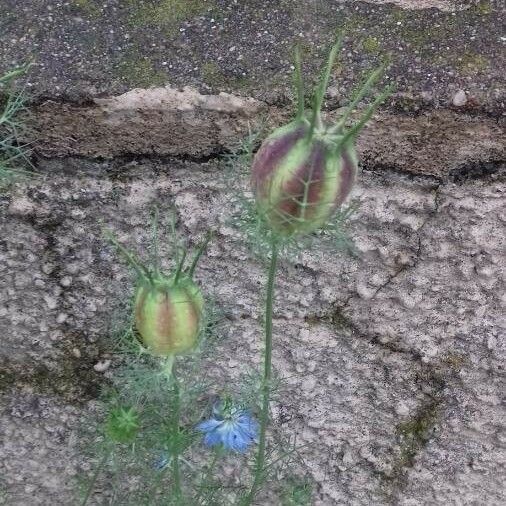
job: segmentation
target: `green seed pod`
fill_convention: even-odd
[[[204,312],[204,299],[201,291],[193,279],[195,269],[213,234],[208,233],[197,249],[190,264],[186,265],[188,250],[179,243],[175,231],[175,226],[173,221],[172,229],[175,245],[175,268],[169,276],[162,274],[159,267],[158,246],[158,212],[156,208],[153,223],[153,248],[152,252],[153,266],[146,265],[133,253],[120,244],[111,232],[105,231],[109,239],[116,247],[120,253],[135,270],[138,276],[133,315],[136,329],[144,346],[150,353],[160,356],[169,356],[188,352],[195,347],[203,326]]]
[[[204,303],[201,291],[189,277],[184,276],[177,281],[160,276],[151,283],[144,282],[138,287],[135,299],[135,323],[144,345],[150,352],[156,355],[163,356],[185,353],[195,347],[201,328]]]
[[[296,85],[298,97],[298,112],[295,120],[271,133],[264,141],[255,156],[252,165],[252,183],[258,210],[273,231],[283,237],[305,234],[320,228],[342,204],[351,192],[358,172],[358,161],[354,146],[356,137],[376,108],[390,94],[390,87],[386,88],[366,110],[361,119],[348,130],[345,125],[356,105],[383,73],[384,65],[373,72],[358,91],[350,105],[335,125],[324,125],[320,112],[332,67],[340,46],[338,41],[332,49],[322,78],[314,94],[313,109],[307,115],[304,106],[304,94],[301,73],[300,54],[296,52]]]
[[[351,142],[339,149],[335,150],[337,136],[318,132],[310,134],[310,123],[306,120],[302,120],[276,130],[265,140],[254,158],[252,169],[253,185],[259,210],[266,219],[272,229],[284,236],[308,233],[322,226],[345,200],[352,189],[358,170],[358,163],[354,147]]]

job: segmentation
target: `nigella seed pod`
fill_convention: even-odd
[[[136,271],[138,280],[134,303],[133,317],[137,334],[145,349],[153,355],[168,357],[188,352],[195,348],[205,323],[204,297],[199,287],[192,279],[199,260],[213,234],[208,234],[196,251],[190,265],[185,267],[188,251],[176,240],[175,229],[172,229],[176,245],[175,252],[176,267],[168,277],[162,273],[159,267],[157,234],[158,214],[156,210],[153,224],[154,246],[154,266],[147,266],[132,252],[123,247],[109,231],[105,233],[121,254]]]
[[[159,277],[151,283],[142,283],[137,290],[135,301],[135,322],[137,330],[145,347],[154,355],[165,356],[186,353],[195,347],[201,329],[204,304],[202,293],[196,284],[189,277],[176,281]]]
[[[252,166],[252,181],[259,210],[273,230],[283,235],[290,235],[308,233],[322,226],[345,200],[352,189],[358,170],[357,158],[353,144],[350,143],[335,151],[335,142],[324,137],[309,136],[310,126],[308,122],[303,121],[275,131],[265,140],[254,158]]]
[[[340,46],[339,42],[332,48],[322,80],[315,91],[313,108],[307,115],[304,106],[304,95],[300,65],[300,55],[296,52],[296,85],[298,96],[298,112],[295,120],[271,133],[264,141],[253,159],[251,180],[259,213],[276,234],[287,237],[309,233],[323,226],[350,194],[358,174],[358,163],[355,147],[355,139],[376,108],[390,94],[390,88],[386,87],[381,95],[368,107],[360,120],[349,129],[344,128],[346,123],[357,104],[383,73],[384,65],[373,72],[355,95],[354,99],[336,125],[324,125],[320,111],[333,64]]]

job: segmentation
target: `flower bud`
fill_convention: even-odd
[[[193,348],[196,344],[201,328],[204,301],[200,290],[190,278],[184,276],[178,282],[161,276],[152,283],[144,283],[139,286],[135,300],[135,319],[136,327],[146,348],[153,354],[163,356],[185,353]]]

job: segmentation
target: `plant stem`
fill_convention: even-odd
[[[173,483],[176,500],[177,503],[182,503],[181,477],[180,473],[179,450],[180,441],[179,440],[179,430],[180,408],[179,386],[176,378],[174,376],[174,402],[173,429],[176,435],[176,440],[173,447],[172,472]]]
[[[264,371],[262,381],[262,405],[260,417],[260,429],[258,450],[255,462],[255,470],[253,483],[249,492],[242,504],[245,506],[251,504],[255,497],[264,478],[266,446],[266,432],[269,419],[269,403],[272,373],[272,326],[273,314],[274,286],[277,267],[278,255],[279,251],[277,242],[274,240],[271,245],[271,259],[268,273],[268,277],[265,312],[265,340],[264,363]]]
[[[168,356],[164,368],[164,372],[172,387],[173,391],[172,412],[170,418],[170,429],[171,443],[170,447],[171,459],[171,470],[174,492],[175,504],[184,504],[182,491],[180,465],[179,459],[180,447],[180,395],[180,389],[178,380],[175,373],[175,355]]]
[[[92,494],[98,477],[103,468],[110,456],[112,452],[112,447],[105,452],[105,453],[99,463],[92,477],[91,482],[87,489],[86,494],[80,506],[86,506],[87,503]]]

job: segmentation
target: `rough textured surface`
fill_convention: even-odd
[[[76,504],[72,502],[77,485],[76,468],[81,465],[76,457],[77,437],[75,430],[79,422],[79,410],[74,406],[63,403],[61,399],[43,395],[26,386],[17,389],[14,395],[3,392],[0,401],[0,415],[2,419],[0,452],[2,456],[0,490],[0,504],[11,505],[45,505],[49,504],[62,505]]]
[[[504,260],[504,178],[497,174],[487,179],[443,184],[429,178],[408,177],[391,172],[365,172],[354,195],[362,204],[351,226],[360,256],[356,258],[312,251],[293,264],[283,263],[277,290],[275,368],[285,380],[284,393],[274,407],[276,427],[297,434],[300,443],[311,443],[302,451],[307,469],[317,484],[314,504],[502,504],[506,500],[502,486],[504,437],[500,399],[505,386],[503,379],[504,347],[500,324]],[[75,408],[93,397],[104,375],[93,370],[93,364],[107,356],[111,316],[118,308],[118,295],[130,292],[130,275],[100,235],[100,219],[128,245],[138,249],[149,243],[145,225],[154,201],[162,203],[162,212],[174,204],[178,207],[181,230],[195,240],[211,225],[219,231],[197,276],[226,310],[229,331],[214,367],[224,382],[238,377],[246,364],[258,364],[263,269],[225,221],[231,210],[220,162],[197,164],[173,160],[97,163],[68,159],[40,164],[46,180],[21,185],[2,202],[2,279],[4,340],[1,354],[11,361],[3,387],[3,429],[14,436],[3,438],[2,475],[11,504],[24,505],[36,487],[40,504],[53,502],[56,489],[61,504],[72,504],[70,481],[81,461],[77,454],[70,460],[69,431],[76,430]],[[48,398],[49,404],[30,463],[41,466],[36,473],[19,475],[27,444],[15,435],[28,432],[23,413],[8,407],[26,397],[14,391],[27,388],[33,392],[27,398]],[[49,426],[63,417],[62,444],[54,444]],[[48,451],[69,463],[55,474],[57,462],[46,463]],[[56,482],[46,483],[48,472]]]
[[[190,88],[180,91],[170,88],[155,88],[148,90],[134,90],[110,99],[97,99],[93,107],[47,102],[33,109],[33,117],[31,138],[38,141],[37,151],[44,156],[88,156],[108,158],[125,155],[183,155],[201,158],[233,148],[246,137],[249,128],[258,130],[267,113],[267,104],[251,99],[245,99],[224,93],[217,95],[203,95]]]
[[[342,64],[331,79],[337,101],[345,101],[352,87],[361,79],[364,69],[377,65],[385,53],[393,57],[388,79],[397,83],[399,95],[390,101],[392,107],[411,110],[430,105],[448,105],[459,88],[468,93],[470,100],[466,107],[496,114],[504,109],[505,92],[503,80],[505,3],[501,0],[473,0],[370,2],[351,0],[310,0],[306,2],[287,0],[258,0],[250,1],[204,0],[173,8],[168,0],[122,1],[76,0],[64,1],[2,0],[0,72],[30,59],[35,61],[26,81],[37,97],[83,100],[100,95],[119,94],[134,87],[194,85],[203,90],[232,91],[271,102],[285,103],[291,82],[292,48],[297,40],[302,40],[305,54],[305,69],[309,75],[315,75],[338,27],[346,27],[346,36],[341,58]]]
[[[464,2],[452,0],[364,0],[369,3],[382,4],[391,3],[397,5],[402,8],[409,9],[420,10],[430,8],[436,8],[445,11],[457,11],[470,6]]]
[[[201,95],[189,87],[180,92],[171,88],[156,88],[148,90],[135,90],[111,99],[97,99],[94,106],[81,106],[48,102],[34,109],[31,138],[38,141],[37,151],[44,156],[91,156],[108,158],[127,155],[189,156],[199,158],[236,149],[249,132],[280,125],[288,116],[286,111],[252,99],[243,99],[223,93],[219,95]],[[476,164],[487,162],[492,168],[506,158],[506,133],[503,125],[495,119],[484,116],[475,116],[445,110],[425,112],[415,115],[378,113],[359,139],[358,148],[361,158],[368,166],[393,168],[407,172],[445,177]],[[329,113],[329,121],[339,116],[339,110]]]
[[[277,286],[274,363],[284,386],[273,405],[274,429],[295,435],[303,447],[300,471],[307,471],[315,483],[312,505],[497,506],[505,504],[506,433],[502,400],[505,389],[505,262],[504,3],[500,0],[307,0],[207,0],[175,3],[167,0],[39,0],[0,0],[0,73],[28,60],[35,61],[24,82],[31,95],[30,141],[36,141],[34,163],[38,178],[20,182],[0,198],[0,505],[76,504],[76,475],[93,467],[78,446],[83,420],[96,416],[96,399],[118,364],[109,336],[122,321],[133,278],[100,233],[103,223],[130,247],[145,252],[149,241],[146,224],[155,201],[164,215],[175,204],[179,214],[178,229],[195,243],[210,226],[218,232],[196,275],[225,312],[227,332],[214,360],[204,365],[220,384],[234,385],[246,367],[260,366],[262,299],[265,270],[227,221],[232,209],[229,184],[246,187],[248,175],[226,171],[221,155],[234,148],[251,128],[279,124],[290,112],[291,47],[302,39],[306,74],[314,77],[338,26],[347,28],[340,64],[333,72],[325,106],[329,116],[336,116],[365,72],[390,53],[393,61],[384,80],[397,83],[397,91],[360,136],[359,147],[364,170],[353,197],[361,203],[351,227],[358,257],[314,250],[293,262],[283,261]]]

